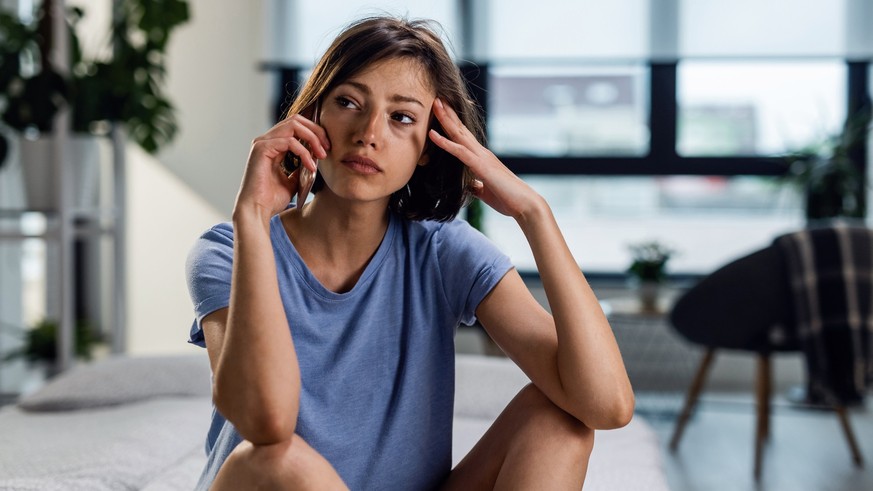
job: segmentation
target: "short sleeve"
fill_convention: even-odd
[[[443,225],[438,231],[436,237],[437,254],[445,293],[450,305],[463,324],[471,325],[476,321],[475,312],[481,302],[513,266],[509,258],[503,253],[486,237],[463,220],[457,219]]]
[[[230,223],[222,223],[211,228],[198,239],[189,253],[186,264],[186,274],[189,293],[194,307],[195,319],[191,327],[189,342],[205,348],[205,342],[201,322],[206,315],[229,305],[233,254],[233,232]]]

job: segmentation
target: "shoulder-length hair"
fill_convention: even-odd
[[[303,85],[285,117],[299,113],[311,117],[316,102],[335,87],[345,82],[376,62],[396,58],[407,58],[415,60],[421,65],[438,97],[455,110],[463,123],[476,137],[479,142],[485,143],[481,111],[471,98],[461,74],[429,21],[400,19],[388,17],[373,17],[354,22],[336,38],[316,65],[307,82]],[[388,207],[409,220],[430,220],[447,221],[453,219],[469,198],[469,187],[472,177],[466,166],[458,159],[428,140],[424,149],[428,158],[427,165],[417,166],[408,184],[392,195]],[[317,193],[325,184],[318,174],[312,190]],[[433,117],[431,127],[445,135],[439,122]]]

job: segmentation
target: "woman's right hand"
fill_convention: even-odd
[[[295,114],[277,124],[267,132],[253,141],[233,212],[234,220],[243,216],[254,216],[266,221],[286,208],[297,189],[299,178],[299,169],[293,172],[290,176],[285,174],[283,163],[286,153],[290,152],[298,156],[302,165],[315,172],[317,158],[326,158],[330,143],[324,128],[300,114]]]

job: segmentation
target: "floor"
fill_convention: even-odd
[[[752,373],[722,377],[707,386],[697,410],[687,426],[679,450],[673,455],[667,447],[684,396],[682,390],[693,373],[697,353],[679,351],[657,339],[630,345],[619,326],[614,326],[637,396],[637,416],[646,419],[658,434],[663,450],[664,461],[671,488],[675,491],[873,491],[873,403],[868,402],[868,408],[852,409],[850,416],[856,438],[868,463],[867,469],[855,469],[837,419],[832,413],[793,406],[781,396],[785,384],[795,380],[789,376],[774,391],[770,441],[765,449],[762,479],[756,483],[752,476],[755,411],[752,396]],[[457,335],[457,351],[499,356],[499,350],[492,346],[479,330],[462,328]],[[738,368],[755,365],[739,357],[733,361]],[[736,391],[739,381],[748,380],[748,390]],[[735,372],[733,365],[725,364],[723,371]],[[654,366],[652,359],[672,361]],[[789,369],[796,360],[787,360],[783,362]]]
[[[870,407],[852,410],[850,416],[856,438],[867,463],[865,470],[854,467],[847,444],[835,415],[827,411],[796,408],[779,396],[775,396],[771,418],[771,435],[763,456],[763,470],[760,482],[753,480],[753,447],[755,411],[751,394],[723,393],[708,393],[687,427],[677,452],[673,454],[666,448],[674,427],[672,418],[646,418],[655,429],[662,444],[669,481],[674,491],[728,491],[745,490],[770,491],[873,491],[873,411]]]

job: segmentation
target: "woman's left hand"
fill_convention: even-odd
[[[526,183],[509,170],[492,152],[483,146],[463,123],[453,109],[437,98],[433,107],[434,113],[446,133],[445,137],[432,128],[429,132],[430,139],[438,146],[453,155],[470,168],[476,178],[473,183],[472,190],[475,195],[499,213],[518,219],[525,216],[542,202],[542,198]]]

